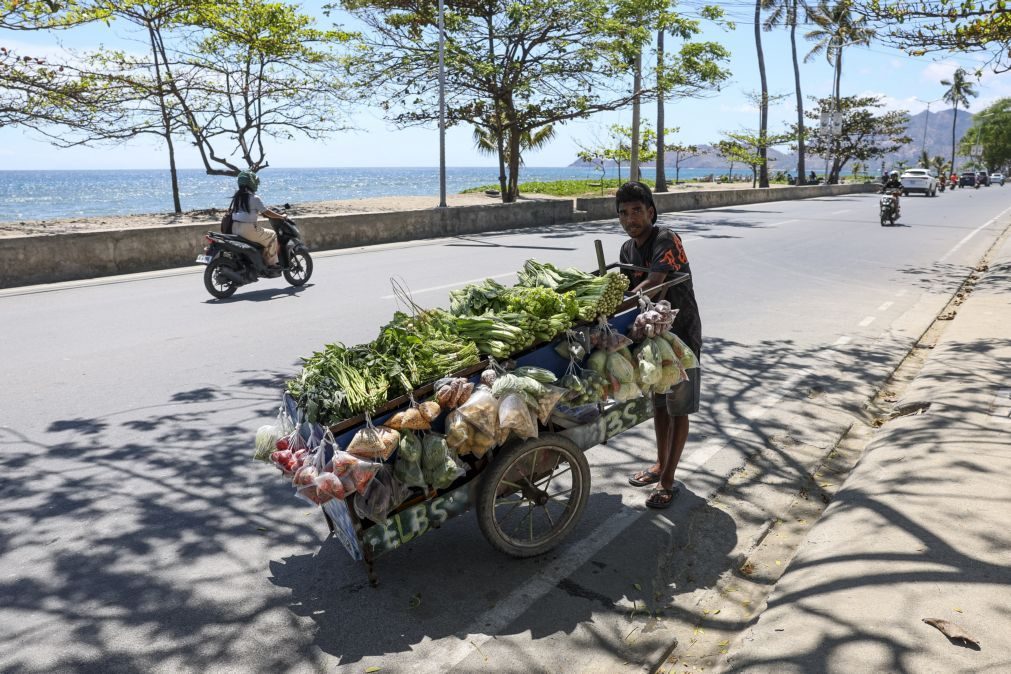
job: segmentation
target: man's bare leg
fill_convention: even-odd
[[[667,489],[672,489],[674,484],[674,475],[685,447],[689,432],[689,415],[670,417],[664,410],[664,415],[670,424],[668,452],[665,460],[661,454],[660,479],[660,486]]]

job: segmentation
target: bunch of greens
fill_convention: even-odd
[[[478,363],[480,359],[478,348],[474,341],[460,334],[457,328],[455,318],[442,310],[434,309],[410,315],[402,312],[396,312],[392,321],[382,328],[379,336],[373,343],[375,351],[384,354],[388,362],[387,372],[395,395],[403,394],[450,372]]]
[[[621,302],[628,287],[628,278],[617,272],[609,272],[601,276],[596,276],[573,268],[561,269],[549,263],[541,263],[533,259],[525,261],[523,269],[518,273],[520,285],[530,287],[543,287],[552,289],[557,293],[574,293],[578,308],[579,319],[589,321],[601,315],[612,315]]]
[[[348,348],[339,343],[325,345],[324,349],[305,359],[302,372],[286,384],[287,391],[296,401],[309,422],[329,424],[375,409],[386,401],[390,385],[387,376],[388,364],[383,356],[374,352],[369,344]]]

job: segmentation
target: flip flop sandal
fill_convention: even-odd
[[[646,486],[657,483],[660,479],[660,475],[647,469],[640,472],[628,478],[629,484],[636,487]]]
[[[658,488],[653,490],[650,495],[646,500],[646,505],[651,508],[658,509],[664,509],[669,507],[678,493],[678,488],[670,489]]]

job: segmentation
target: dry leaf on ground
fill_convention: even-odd
[[[923,622],[934,627],[940,631],[954,643],[968,647],[973,646],[977,649],[981,648],[979,642],[958,625],[947,620],[930,618],[924,618]]]

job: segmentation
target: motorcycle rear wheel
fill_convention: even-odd
[[[207,266],[204,273],[204,285],[208,292],[214,297],[218,299],[225,299],[231,296],[236,292],[238,285],[220,275],[218,272],[220,268],[226,266],[223,260],[219,257],[211,261]]]
[[[290,255],[288,267],[283,270],[284,277],[289,284],[293,286],[302,286],[308,281],[312,274],[313,270],[313,261],[308,251],[302,250],[297,250]]]

